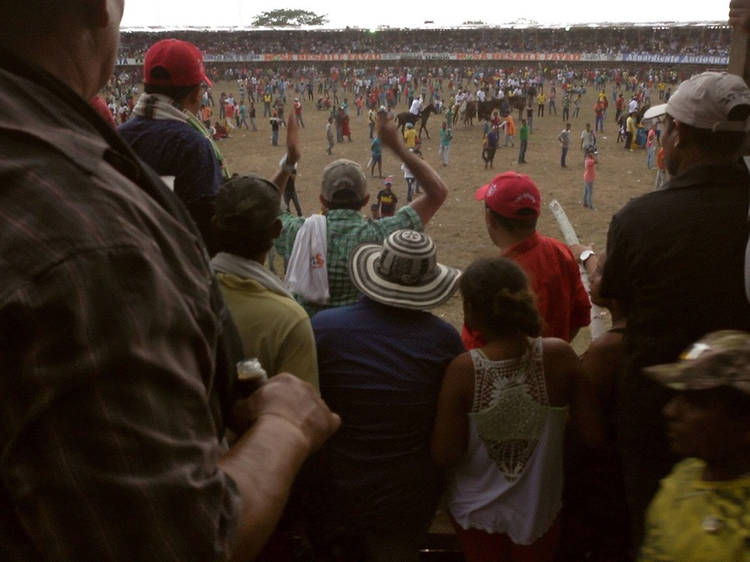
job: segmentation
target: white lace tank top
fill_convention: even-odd
[[[472,409],[469,415],[469,436],[466,454],[455,470],[449,488],[448,506],[452,516],[461,527],[479,529],[493,533],[506,533],[516,544],[531,544],[543,535],[553,523],[561,505],[563,481],[562,451],[568,407],[550,407],[545,382],[541,338],[530,339],[527,351],[521,357],[498,361],[489,360],[478,348],[470,351],[475,371],[475,388]]]

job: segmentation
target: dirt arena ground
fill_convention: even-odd
[[[587,122],[594,123],[594,91],[589,87],[583,99],[580,117],[572,120],[571,148],[568,157],[568,168],[561,168],[558,135],[564,126],[558,97],[558,115],[534,118],[525,164],[517,164],[519,142],[516,134],[516,148],[501,148],[497,151],[494,170],[485,170],[481,155],[482,126],[475,121],[473,127],[455,126],[449,167],[442,167],[438,150],[441,115],[433,115],[427,123],[432,139],[422,136],[422,151],[426,160],[440,172],[449,188],[449,198],[425,229],[437,242],[439,261],[462,269],[478,257],[496,255],[497,251],[486,234],[481,204],[473,199],[476,188],[490,181],[495,174],[510,170],[518,170],[529,175],[541,189],[543,209],[538,228],[545,235],[562,238],[556,222],[547,205],[555,198],[561,203],[581,240],[603,249],[610,217],[630,199],[652,189],[656,171],[646,169],[646,150],[637,147],[632,154],[616,143],[617,132],[614,120],[614,104],[611,99],[604,132],[598,135],[599,154],[594,192],[594,211],[582,207],[583,173],[583,155],[580,149],[580,134]],[[305,102],[303,112],[305,128],[301,129],[302,159],[299,165],[297,187],[303,211],[307,216],[319,209],[318,199],[322,168],[334,159],[344,157],[366,164],[369,157],[369,137],[366,113],[358,119],[350,96],[350,111],[353,142],[335,144],[332,156],[326,155],[325,124],[328,112],[316,110],[312,102]],[[258,117],[258,131],[234,130],[230,138],[221,141],[220,147],[232,171],[242,173],[253,172],[271,178],[284,151],[285,129],[281,128],[280,147],[271,146],[269,120]],[[399,198],[399,205],[406,203],[406,185],[397,159],[384,148],[383,175],[394,176],[394,190]],[[458,294],[434,312],[459,328],[462,318],[460,298]],[[589,342],[588,331],[582,331],[573,344],[580,353]],[[214,88],[215,95],[222,91],[238,93],[235,83],[217,83]],[[372,199],[382,186],[383,179],[368,177]],[[291,99],[287,99],[286,113],[291,110]],[[397,111],[406,111],[406,105],[399,105]],[[257,114],[262,115],[262,103]]]

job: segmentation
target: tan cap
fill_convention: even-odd
[[[681,391],[710,389],[722,386],[727,386],[735,388],[750,396],[750,334],[740,331],[724,330],[711,333],[694,343],[681,354],[678,362],[644,368],[646,374],[665,386]]]
[[[356,162],[346,159],[338,159],[327,165],[323,172],[321,194],[326,201],[332,202],[337,193],[347,190],[351,192],[359,199],[364,199],[367,194],[367,184],[366,177],[360,165]]]
[[[274,183],[255,175],[234,177],[225,183],[217,194],[215,202],[215,218],[217,227],[225,231],[243,233],[262,232],[269,228],[279,217],[281,195],[279,189]]]

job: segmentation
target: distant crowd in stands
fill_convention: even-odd
[[[509,51],[566,53],[579,52],[607,54],[624,53],[654,53],[672,55],[727,55],[731,29],[727,26],[630,27],[594,27],[505,29],[495,28],[434,30],[424,29],[389,29],[375,32],[349,29],[341,31],[319,30],[168,31],[169,36],[195,43],[203,52],[207,59],[266,53],[300,53],[319,54],[342,53],[378,53],[461,52],[476,53]],[[165,36],[164,32],[126,32],[122,33],[118,57],[141,59],[150,45]]]

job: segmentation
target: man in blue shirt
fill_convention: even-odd
[[[220,152],[203,124],[197,116],[202,98],[202,83],[211,84],[205,73],[200,51],[192,44],[174,39],[167,39],[155,43],[147,52],[144,63],[145,92],[134,107],[134,117],[119,128],[119,132],[139,156],[165,179],[185,205],[199,229],[211,254],[215,249],[210,234],[210,220],[214,213],[214,199],[224,179],[228,179],[229,175]]]
[[[375,177],[374,176],[374,172],[376,164],[378,168],[378,177],[382,179],[382,147],[381,142],[378,136],[375,136],[371,143],[371,176]]]
[[[450,324],[425,311],[448,300],[457,286],[459,271],[436,263],[435,245],[427,235],[413,230],[399,230],[388,236],[383,245],[366,243],[355,248],[350,256],[349,271],[353,283],[364,296],[355,304],[319,312],[312,320],[318,351],[320,389],[323,399],[342,416],[343,425],[336,438],[324,452],[326,472],[322,477],[332,489],[326,498],[328,517],[338,515],[365,544],[369,560],[417,560],[419,546],[424,539],[442,490],[442,475],[430,458],[429,443],[439,390],[446,365],[463,350],[458,332]],[[332,527],[342,523],[328,521],[324,512],[321,524]],[[405,272],[414,272],[409,279]]]

